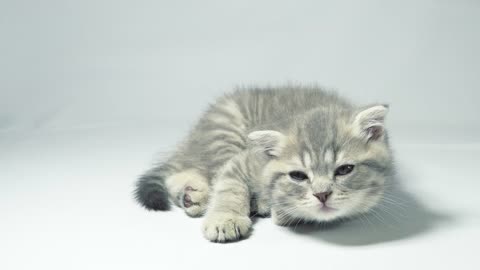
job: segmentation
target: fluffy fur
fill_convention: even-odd
[[[206,111],[188,137],[168,160],[144,174],[137,183],[136,198],[146,209],[159,210],[168,210],[170,200],[191,216],[200,216],[206,214],[203,227],[204,237],[215,242],[233,241],[248,235],[251,227],[251,214],[271,215],[276,224],[285,225],[299,221],[327,222],[367,212],[381,199],[386,182],[393,172],[391,152],[389,148],[384,122],[388,107],[380,104],[357,108],[333,93],[314,87],[285,87],[272,89],[241,89],[220,98]]]

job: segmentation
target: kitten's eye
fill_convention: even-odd
[[[299,181],[307,180],[308,178],[307,174],[303,173],[305,172],[299,171],[293,171],[289,173],[289,176],[293,179]]]
[[[338,176],[346,175],[352,172],[355,166],[353,165],[348,164],[346,165],[342,165],[338,167],[335,171],[335,175]]]

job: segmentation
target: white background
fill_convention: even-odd
[[[479,91],[480,85],[480,2],[472,0],[447,1],[141,1],[1,0],[0,10],[0,269],[191,269],[211,265],[215,269],[240,269],[256,267],[339,269],[363,268],[374,269],[437,268],[479,269],[476,251],[480,238],[480,187],[477,170],[480,151]],[[258,219],[253,234],[248,240],[226,245],[212,244],[203,239],[200,230],[201,219],[190,219],[177,210],[165,213],[147,212],[134,203],[131,194],[135,178],[159,158],[165,156],[184,135],[201,112],[215,97],[237,85],[278,85],[286,82],[317,83],[336,90],[359,104],[382,102],[392,104],[388,122],[399,169],[398,181],[403,190],[389,198],[397,204],[347,224],[325,228],[282,228],[273,225],[269,219]]]

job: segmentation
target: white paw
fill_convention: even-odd
[[[215,242],[226,242],[238,240],[244,237],[249,233],[252,223],[249,217],[245,216],[240,216],[233,214],[217,213],[213,213],[206,216],[203,227],[204,236],[209,240]]]
[[[189,185],[185,187],[183,192],[181,196],[181,203],[182,207],[187,215],[194,217],[200,216],[204,214],[206,210],[208,202],[208,189],[205,188],[195,187]]]

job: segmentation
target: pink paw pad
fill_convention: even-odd
[[[192,201],[191,197],[188,193],[188,192],[195,191],[197,190],[193,188],[190,186],[186,186],[184,190],[185,192],[183,198],[183,203],[184,207],[188,208],[196,204],[197,204]]]

